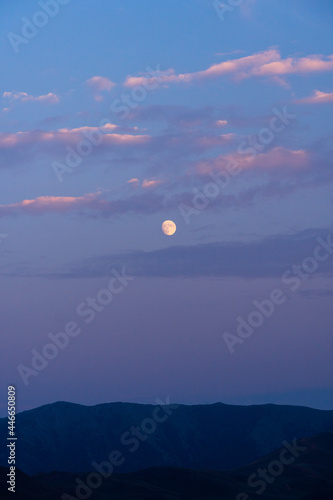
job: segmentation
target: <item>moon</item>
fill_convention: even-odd
[[[163,222],[162,227],[162,231],[163,231],[165,235],[173,235],[176,231],[176,225],[173,221],[169,220],[167,220]]]

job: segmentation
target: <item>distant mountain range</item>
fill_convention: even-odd
[[[54,472],[31,478],[21,472],[17,472],[17,490],[15,494],[9,493],[2,482],[0,488],[0,500],[11,498],[18,500],[53,500],[83,498],[94,500],[174,500],[251,500],[257,498],[261,500],[333,500],[333,433],[324,433],[313,437],[302,439],[292,443],[295,458],[291,460],[293,453],[283,447],[253,463],[241,469],[228,472],[201,470],[193,470],[169,467],[154,468],[129,474],[113,474],[107,479],[103,480],[98,488],[87,490],[85,494],[81,490],[81,496],[76,496],[76,482],[80,479],[84,485],[87,481],[87,475]],[[268,481],[260,480],[262,484],[258,485],[259,470],[269,472]],[[6,469],[0,467],[1,478],[5,477]],[[281,466],[281,460],[292,462]],[[258,493],[259,489],[264,491]]]
[[[172,467],[199,470],[213,470],[222,471],[242,467],[283,446],[284,441],[292,443],[294,439],[326,432],[333,432],[333,411],[316,410],[304,407],[268,405],[248,406],[234,406],[222,404],[188,406],[184,405],[175,406],[171,405],[156,406],[127,403],[112,403],[88,407],[70,403],[58,402],[18,414],[16,422],[17,442],[17,467],[28,475],[46,474],[56,470],[76,474],[95,470],[101,462],[114,460],[114,473],[133,472],[154,467]],[[7,419],[0,419],[0,439],[3,444],[7,436]],[[0,455],[0,465],[6,466],[7,461],[7,449],[1,446]]]

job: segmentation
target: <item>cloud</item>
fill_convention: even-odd
[[[312,96],[306,98],[295,100],[294,101],[295,103],[300,104],[319,104],[324,103],[333,102],[333,92],[331,93],[325,93],[318,90],[315,90]]]
[[[234,153],[221,155],[216,158],[201,161],[196,164],[196,171],[200,174],[208,174],[220,170],[225,171],[228,164],[235,165],[241,171],[255,170],[260,171],[266,171],[270,172],[275,171],[280,175],[289,171],[302,170],[309,170],[311,163],[311,154],[304,150],[292,150],[279,146],[262,153],[257,153],[253,150],[256,154],[251,154],[251,151],[247,154]]]
[[[98,192],[85,194],[81,196],[74,197],[41,196],[34,199],[25,200],[10,204],[0,205],[0,217],[24,215],[33,216],[48,214],[58,214],[73,213],[83,217],[99,218],[103,218],[130,213],[145,214],[153,214],[165,210],[165,208],[174,208],[174,204],[171,200],[167,200],[164,195],[158,194],[153,190],[145,189],[138,194],[124,198],[112,199],[107,199],[106,193]]]
[[[141,187],[144,189],[155,187],[156,187],[163,183],[164,182],[160,179],[144,179],[141,184]],[[140,183],[138,179],[136,178],[132,178],[126,182],[137,188],[138,187],[140,186]]]
[[[147,277],[170,278],[183,277],[192,278],[205,276],[215,278],[236,277],[246,279],[269,278],[280,278],[284,272],[289,271],[294,263],[302,262],[304,258],[313,255],[314,250],[318,245],[317,238],[321,237],[325,241],[331,233],[327,230],[319,229],[310,229],[294,234],[285,234],[272,236],[253,242],[217,242],[187,246],[174,246],[152,251],[133,251],[115,254],[103,255],[78,262],[54,273],[41,273],[35,272],[36,275],[52,278],[93,278],[109,276],[110,269],[125,267],[126,273],[138,277]],[[320,264],[317,273],[332,275],[333,269],[331,258]],[[3,270],[2,275],[6,274]]]
[[[167,74],[162,74],[158,78],[154,77],[148,79],[148,83],[152,84],[158,81],[162,84],[181,83],[190,83],[203,80],[217,78],[226,75],[230,75],[235,79],[239,80],[252,77],[280,77],[279,84],[285,84],[280,75],[313,73],[333,70],[333,55],[326,56],[320,55],[310,55],[302,58],[290,57],[286,59],[282,59],[278,49],[270,49],[251,55],[236,59],[229,60],[214,64],[205,70],[191,73],[178,74],[172,69],[168,70]],[[147,81],[147,77],[136,77],[128,76],[124,83],[125,86],[130,87],[142,84]]]
[[[75,132],[84,133],[96,132],[98,131],[98,127],[85,126],[71,129],[65,128],[59,129],[59,132],[70,133],[77,133]],[[108,131],[113,131],[119,128],[117,125],[110,123],[106,123],[101,127],[99,127],[102,132],[103,130],[103,133],[108,133]]]
[[[0,216],[10,215],[70,212],[84,217],[103,218],[130,213],[143,214],[156,214],[168,208],[176,210],[181,203],[193,206],[194,189],[201,191],[214,179],[220,187],[220,192],[209,204],[206,211],[215,213],[235,207],[247,208],[261,199],[283,198],[303,189],[325,186],[333,181],[333,176],[330,159],[323,149],[317,145],[307,150],[300,149],[294,150],[279,146],[254,155],[234,152],[221,154],[201,159],[193,156],[193,152],[206,151],[216,141],[220,144],[233,140],[232,136],[228,139],[218,136],[207,145],[202,143],[205,137],[177,136],[173,142],[172,137],[160,138],[141,136],[130,136],[111,133],[106,136],[105,152],[109,155],[113,150],[122,154],[117,157],[115,165],[130,164],[134,166],[137,177],[129,178],[117,191],[117,198],[108,194],[73,197],[65,199],[49,196],[42,196],[38,198],[0,206]],[[25,162],[37,142],[39,151],[43,151],[43,145],[49,146],[45,151],[54,154],[56,144],[63,147],[71,144],[74,148],[83,137],[82,130],[91,132],[92,127],[82,127],[77,129],[57,131],[56,138],[52,132],[44,132],[13,134],[0,134],[0,150],[10,152],[6,155],[12,159],[14,154],[21,154],[20,161]],[[133,159],[123,158],[122,153],[126,155],[132,147],[135,152]],[[157,160],[147,166],[147,154],[154,160],[154,151],[158,153]],[[168,190],[161,189],[168,178]],[[176,175],[170,176],[170,168],[174,169]],[[138,175],[139,166],[142,170],[141,179]],[[170,167],[170,158],[176,162]],[[142,161],[138,162],[142,152]]]
[[[221,150],[226,149],[232,144],[236,136],[232,134],[219,134],[213,121],[207,118],[203,125],[196,123],[193,115],[193,127],[177,128],[177,121],[166,131],[158,135],[150,135],[133,127],[120,127],[111,123],[103,124],[99,127],[85,126],[73,128],[61,128],[54,130],[37,130],[10,132],[0,132],[0,168],[12,168],[17,165],[25,168],[37,162],[33,161],[36,154],[36,147],[38,143],[38,154],[52,157],[52,161],[58,161],[63,162],[68,152],[68,148],[72,148],[76,151],[81,151],[81,145],[88,142],[92,144],[90,148],[92,155],[86,158],[89,163],[97,156],[109,159],[114,152],[117,156],[116,160],[118,165],[123,161],[134,163],[135,159],[131,153],[134,149],[136,153],[136,163],[149,171],[143,173],[144,177],[161,177],[154,169],[158,163],[160,168],[167,169],[170,174],[170,168],[176,168],[176,164],[186,165],[189,158],[203,155],[210,150],[217,148]],[[203,133],[202,127],[206,129]]]
[[[87,86],[91,89],[94,94],[94,98],[98,101],[103,99],[101,93],[110,91],[116,84],[107,78],[106,77],[98,76],[94,76],[86,81]]]
[[[161,184],[163,181],[159,179],[145,179],[144,181],[143,179],[142,186],[144,188],[148,188],[155,187]]]
[[[208,175],[210,171],[206,168],[190,176],[186,175],[169,184],[168,192],[152,188],[157,188],[165,182],[160,179],[145,179],[140,183],[136,177],[131,179],[125,184],[135,187],[134,194],[132,190],[128,191],[124,186],[123,192],[118,191],[118,198],[110,198],[108,193],[91,193],[76,197],[65,197],[43,196],[10,204],[0,205],[0,217],[25,215],[32,216],[52,213],[57,214],[72,213],[81,217],[98,218],[105,218],[132,213],[143,215],[151,215],[163,212],[167,209],[177,210],[181,203],[193,208],[194,186],[200,191],[204,188],[205,184],[212,182],[212,178]],[[236,179],[230,179],[236,189],[235,194],[231,194],[222,188],[218,196],[210,202],[205,210],[215,213],[235,207],[246,209],[260,198],[280,198],[285,197],[298,190],[325,184],[333,181],[331,170],[325,171],[325,167],[320,168],[316,174],[311,170],[297,168],[290,173],[287,165],[284,169],[276,167],[274,174],[264,179],[260,175],[260,168],[266,168],[264,158],[258,170],[259,176],[252,179],[252,183],[246,187],[241,182],[240,189]],[[217,169],[215,169],[215,180],[219,177]],[[225,178],[221,176],[222,184]]]
[[[247,207],[261,198],[285,197],[298,190],[320,186],[333,181],[333,172],[326,158],[328,145],[323,144],[309,145],[307,149],[261,145],[262,153],[250,145],[249,136],[244,137],[231,133],[221,134],[225,129],[216,126],[217,118],[225,118],[219,109],[214,117],[210,108],[195,110],[175,107],[171,115],[166,115],[166,107],[159,107],[160,117],[168,116],[176,124],[183,112],[189,122],[201,121],[203,125],[198,129],[176,129],[152,136],[136,132],[128,133],[126,128],[110,123],[105,123],[99,127],[85,126],[52,130],[39,130],[0,134],[1,167],[13,170],[17,165],[27,170],[51,167],[53,161],[65,162],[68,151],[80,151],[78,144],[92,138],[91,156],[87,157],[85,165],[98,171],[106,164],[108,168],[119,171],[121,167],[131,168],[117,191],[119,199],[105,200],[97,206],[83,206],[81,213],[86,216],[104,218],[114,214],[135,213],[160,213],[168,202],[164,190],[166,179],[169,195],[176,210],[180,203],[192,204],[194,188],[202,190],[207,182],[212,182],[211,174],[227,171],[228,164],[236,164],[240,175],[231,176],[230,188],[210,202],[207,211],[217,212],[232,207]],[[69,209],[77,214],[76,205],[69,205]],[[12,207],[8,213],[22,213]],[[226,115],[226,122],[231,123],[233,119]],[[53,194],[42,190],[38,195]],[[38,158],[36,162],[36,147],[38,147]]]
[[[163,71],[159,69],[159,65],[156,70],[150,69],[152,68],[147,67],[147,72],[143,73],[139,73],[139,76],[132,76],[130,75],[125,79],[124,86],[130,87],[134,87],[142,84],[145,88],[149,89],[150,82],[154,84],[153,88],[157,88],[158,85],[164,85],[164,78],[174,73],[174,69],[168,69]]]
[[[194,108],[182,105],[151,105],[138,107],[132,110],[129,116],[131,120],[146,122],[165,122],[169,130],[171,129],[178,130],[183,127],[187,132],[190,127],[200,127],[200,130],[213,130],[228,125],[234,128],[252,128],[261,128],[267,126],[268,119],[272,118],[272,114],[253,116],[244,113],[244,109],[237,105],[209,106]]]
[[[328,71],[333,71],[333,55],[326,56],[318,55],[311,55],[311,56],[300,58],[288,58],[284,60],[279,60],[267,63],[253,69],[253,74],[261,76],[262,75],[282,75],[300,73],[312,73]]]
[[[138,135],[113,133],[118,127],[110,122],[100,127],[92,127],[86,126],[72,129],[64,128],[53,131],[45,131],[37,130],[24,132],[20,131],[13,133],[4,133],[0,132],[0,151],[3,149],[15,148],[21,146],[35,145],[37,142],[41,145],[70,145],[75,146],[81,141],[93,136],[97,141],[97,136],[103,139],[104,144],[122,145],[141,144],[145,143],[150,140],[150,136],[146,135]]]
[[[228,134],[223,134],[218,137],[220,137],[224,140],[226,141],[230,141],[236,138],[237,136],[237,134],[233,133],[226,133]]]
[[[88,87],[97,92],[106,91],[110,91],[116,84],[107,78],[105,77],[99,76],[95,76],[90,79],[88,79],[86,83],[87,83]]]
[[[229,176],[229,181],[225,184],[226,178],[224,174],[230,155],[221,156],[210,161],[194,163],[193,170],[178,175],[176,179],[168,181],[168,191],[159,188],[166,180],[150,177],[141,181],[137,178],[130,178],[116,193],[106,192],[90,193],[75,197],[42,196],[9,204],[0,205],[0,217],[19,216],[37,216],[45,214],[73,214],[79,217],[97,219],[105,219],[126,214],[149,215],[161,214],[168,210],[174,210],[181,218],[180,206],[193,208],[194,192],[204,192],[206,184],[211,184],[213,180],[219,187],[217,196],[210,200],[204,211],[208,215],[209,213],[218,214],[235,208],[245,210],[257,205],[262,200],[283,199],[299,191],[328,185],[333,182],[333,176],[330,161],[321,158],[311,152],[282,150],[276,149],[270,157],[269,152],[258,156],[252,166],[243,166],[238,176]]]
[[[103,142],[107,144],[116,144],[120,145],[145,143],[150,140],[150,136],[142,134],[140,135],[114,133],[114,131],[118,129],[118,126],[110,123],[108,123],[100,127],[92,127],[86,126],[77,128],[69,129],[66,128],[60,129],[56,132],[54,137],[57,137],[68,140],[76,143],[86,137],[98,134],[103,138]]]
[[[199,130],[205,133],[218,128],[217,122],[222,115],[221,126],[224,124],[226,114],[230,115],[229,107],[225,106],[218,107],[214,106],[207,106],[200,108],[193,108],[182,105],[152,105],[138,107],[130,111],[129,119],[134,121],[151,123],[158,122],[163,122],[166,127],[165,131],[182,131],[189,133],[194,130]]]
[[[217,120],[216,122],[216,126],[219,127],[224,127],[228,124],[227,120]]]
[[[269,81],[279,86],[289,89],[291,88],[290,84],[286,81],[286,79],[279,76],[273,76],[269,78]]]
[[[102,199],[100,201],[100,192],[87,194],[79,197],[65,197],[43,196],[28,200],[28,199],[16,203],[4,205],[0,205],[0,217],[3,216],[23,214],[30,215],[43,215],[49,213],[67,213],[76,210],[91,208],[92,209],[101,208]]]
[[[55,104],[59,102],[59,97],[55,94],[51,92],[47,94],[38,96],[29,95],[28,93],[24,92],[9,92],[7,91],[3,93],[3,98],[8,100],[11,104],[15,102],[39,102],[51,104]]]

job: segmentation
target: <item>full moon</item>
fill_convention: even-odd
[[[162,227],[162,231],[167,235],[172,235],[175,233],[176,229],[176,225],[173,221],[169,220],[167,220],[163,222]]]

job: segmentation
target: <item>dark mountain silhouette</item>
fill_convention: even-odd
[[[16,429],[18,439],[17,454],[17,465],[23,472],[32,475],[58,470],[75,473],[93,471],[92,462],[106,461],[113,450],[119,450],[125,459],[122,466],[115,467],[115,473],[131,472],[158,466],[178,467],[191,469],[226,470],[243,466],[282,446],[282,442],[333,430],[333,411],[318,410],[302,407],[269,405],[251,406],[233,406],[221,404],[189,406],[181,405],[176,409],[171,406],[159,407],[158,417],[166,416],[166,421],[156,424],[156,429],[142,441],[131,436],[130,428],[144,424],[148,434],[156,406],[126,403],[112,403],[88,407],[69,403],[60,402],[17,414]],[[4,443],[7,436],[7,419],[0,419],[0,438]],[[2,446],[0,456],[0,465],[7,465],[6,449]],[[132,439],[131,446],[120,441],[125,432],[127,440]],[[135,440],[138,447],[133,451]]]
[[[260,469],[269,469],[270,465],[280,462],[282,448],[241,469],[226,472],[220,471],[194,470],[166,467],[149,469],[133,473],[123,474],[113,474],[84,498],[95,500],[158,500],[190,499],[195,500],[251,500],[257,498],[263,500],[333,500],[333,433],[324,433],[313,437],[298,440],[296,446],[302,450],[292,463],[284,466],[280,473],[267,486],[262,494],[257,494],[256,489],[248,485],[248,479]],[[31,478],[20,472],[17,475],[17,489],[15,500],[60,500],[65,493],[70,498],[76,498],[75,486],[78,476],[85,484],[87,477],[83,474],[78,475],[67,473],[56,472]],[[2,484],[0,490],[0,500],[4,500],[13,497]],[[5,468],[0,468],[1,478],[6,474]]]

